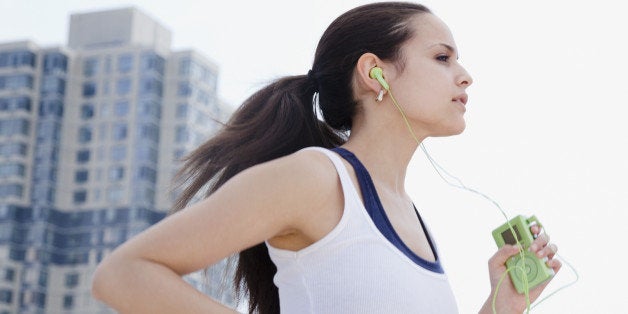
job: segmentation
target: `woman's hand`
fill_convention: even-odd
[[[519,294],[512,283],[509,275],[506,275],[500,286],[498,284],[502,276],[506,271],[507,268],[505,264],[508,259],[513,256],[519,254],[519,247],[511,245],[504,245],[490,258],[488,263],[491,288],[491,294],[479,313],[494,313],[492,306],[493,298],[496,292],[495,313],[521,313],[525,310],[527,306],[525,294]],[[539,226],[535,225],[531,227],[531,232],[537,237],[528,250],[532,252],[540,259],[547,258],[547,265],[557,273],[562,265],[560,261],[553,258],[557,251],[557,247],[554,243],[549,243],[549,235],[540,232],[542,231]],[[530,303],[533,303],[540,295],[551,279],[529,291]]]

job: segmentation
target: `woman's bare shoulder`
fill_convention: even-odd
[[[307,185],[313,192],[319,192],[326,189],[333,188],[334,184],[337,180],[337,173],[335,168],[328,156],[321,152],[316,150],[305,149],[260,165],[264,172],[269,172],[277,175],[277,179],[289,180],[293,182]]]

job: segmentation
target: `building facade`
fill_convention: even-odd
[[[165,217],[177,193],[171,190],[172,177],[178,168],[180,158],[214,133],[229,114],[228,107],[218,98],[216,88],[218,70],[215,64],[195,51],[171,51],[171,32],[135,7],[114,10],[74,14],[70,19],[68,46],[40,47],[29,41],[0,44],[0,313],[113,313],[110,309],[91,298],[90,290],[92,275],[99,261],[121,243]],[[223,301],[233,304],[233,295],[222,295]],[[198,276],[190,276],[189,282],[199,284]]]

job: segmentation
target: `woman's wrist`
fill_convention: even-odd
[[[478,313],[481,314],[492,314],[496,313],[503,314],[522,314],[523,310],[520,311],[512,308],[508,302],[500,302],[500,299],[495,300],[495,311],[493,311],[493,300],[494,292],[492,292],[485,302],[482,307]]]

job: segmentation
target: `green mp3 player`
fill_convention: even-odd
[[[520,254],[510,257],[506,263],[507,268],[511,269],[510,274],[511,280],[519,294],[525,293],[525,281],[528,282],[528,289],[531,289],[548,280],[554,275],[554,270],[546,265],[546,259],[540,259],[533,253],[528,251],[528,249],[535,239],[529,228],[534,224],[543,227],[535,216],[526,219],[523,215],[519,215],[509,220],[513,230],[511,230],[507,222],[494,230],[492,234],[499,249],[506,244],[513,245],[517,245],[517,240],[523,248],[523,258]]]

